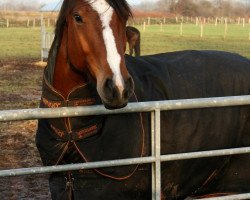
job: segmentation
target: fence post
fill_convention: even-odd
[[[183,23],[181,21],[180,28],[180,35],[183,36]]]
[[[41,15],[41,60],[43,63],[44,59],[43,61],[44,55],[44,50],[43,52],[45,45],[45,25],[43,19],[43,15]]]
[[[242,21],[243,24],[243,27],[245,27],[245,18],[242,19],[243,23]]]
[[[161,21],[160,25],[161,29],[161,33],[163,30],[163,23]]]
[[[224,39],[226,39],[228,27],[227,24],[227,18],[225,18],[225,22],[224,35]]]
[[[146,29],[146,22],[144,20],[143,27],[143,31],[147,30]]]
[[[217,26],[218,22],[218,18],[216,16],[215,22],[215,26]]]
[[[203,28],[203,23],[201,23],[200,31],[200,35],[201,39],[203,36],[204,26]]]
[[[28,17],[27,22],[27,27],[29,27],[30,21]]]
[[[6,27],[9,28],[9,19],[7,19],[6,22]]]
[[[34,17],[33,22],[33,29],[36,25],[36,19]]]
[[[148,17],[148,25],[152,24],[151,23],[151,19],[152,18]]]

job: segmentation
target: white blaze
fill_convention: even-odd
[[[107,54],[107,60],[110,67],[114,75],[113,80],[117,87],[119,88],[120,92],[122,92],[124,88],[123,80],[120,69],[121,58],[120,54],[119,54],[116,46],[115,39],[113,32],[110,26],[110,21],[111,23],[113,12],[114,14],[114,9],[104,0],[90,0],[89,2],[93,9],[99,14],[101,22],[102,22],[103,30],[103,37],[106,48]]]

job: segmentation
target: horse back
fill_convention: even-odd
[[[199,98],[238,95],[248,95],[250,92],[250,60],[239,55],[226,52],[214,51],[182,51],[178,52],[174,52],[133,58],[127,55],[126,59],[128,68],[137,85],[136,88],[142,101],[155,100],[178,99]],[[158,93],[152,93],[155,89]]]
[[[139,101],[170,100],[229,96],[246,95],[250,94],[250,60],[239,55],[225,52],[211,51],[183,51],[177,52],[161,54],[149,56],[144,56],[135,58],[127,57],[127,66],[134,80]],[[172,111],[161,112],[161,154],[165,154],[189,152],[241,147],[250,145],[249,136],[250,129],[249,124],[250,109],[248,105],[240,107],[218,108]],[[243,160],[248,161],[245,156],[239,157],[235,156],[230,161],[230,157],[216,158],[204,158],[199,160],[179,161],[162,164],[163,182],[164,187],[162,189],[167,196],[174,198],[185,196],[188,192],[192,191],[197,193],[209,191],[210,187],[216,188],[218,192],[226,192],[231,191],[236,192],[249,191],[250,187],[247,183],[250,177],[242,175],[247,172],[248,163],[241,169]],[[195,191],[206,182],[211,174],[219,174],[213,178],[212,185],[207,184],[204,190]],[[227,181],[236,182],[237,187],[225,188],[220,187]],[[233,170],[240,176],[229,176]],[[243,184],[245,189],[239,189]],[[216,177],[219,181],[215,183]]]

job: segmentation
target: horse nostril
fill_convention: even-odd
[[[124,99],[128,99],[129,98],[129,94],[128,90],[125,89],[123,93],[123,97]]]
[[[129,77],[125,82],[125,88],[123,94],[123,98],[127,99],[132,95],[134,88],[134,83],[132,77]]]
[[[108,79],[110,78],[106,79],[105,83],[104,84],[104,89],[105,93],[107,96],[107,98],[112,99],[114,95],[113,93],[114,89],[114,85],[112,79]]]
[[[113,85],[113,81],[111,79],[107,79],[104,85],[105,89],[112,91],[114,87]]]

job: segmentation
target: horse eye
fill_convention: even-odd
[[[75,13],[74,18],[77,23],[82,23],[83,22],[81,16],[77,14],[76,15]]]

